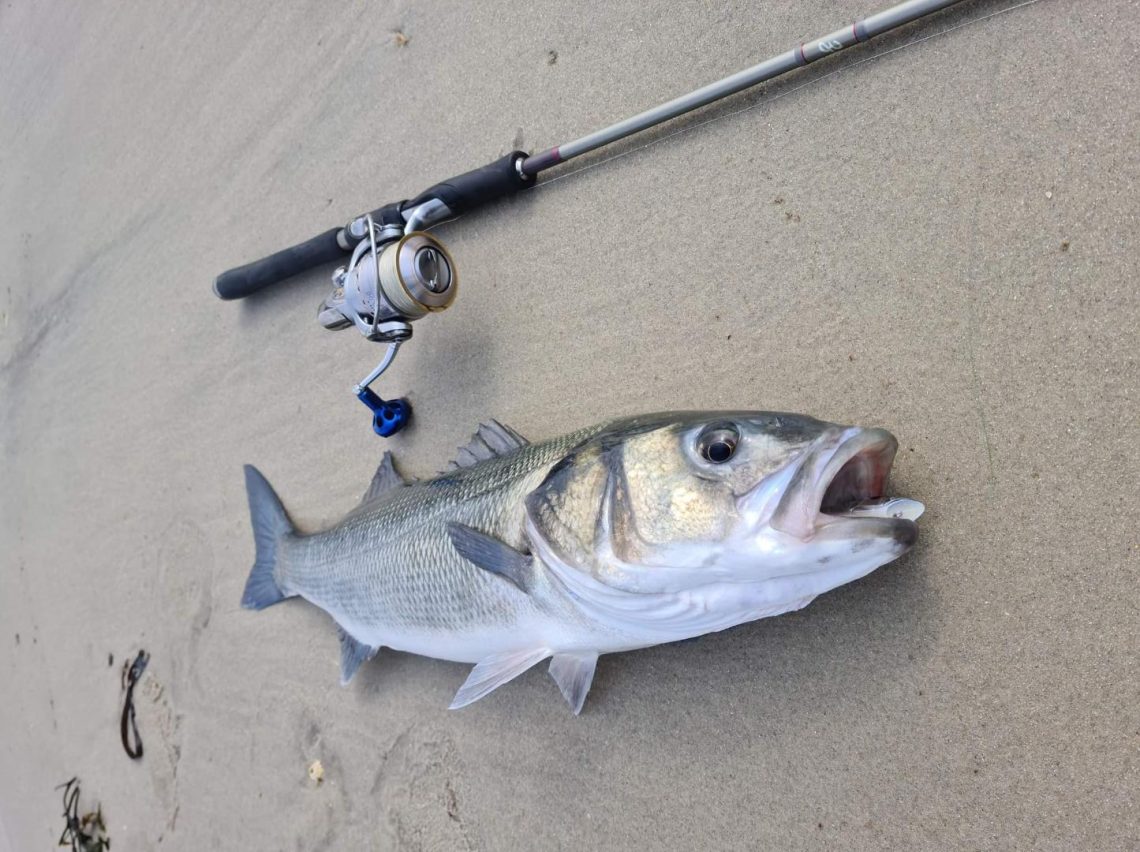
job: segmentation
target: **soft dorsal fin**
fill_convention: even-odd
[[[459,523],[453,522],[448,524],[448,533],[453,545],[462,556],[480,568],[503,577],[513,583],[523,591],[528,591],[530,585],[533,557],[519,551],[496,538]]]
[[[385,451],[380,464],[375,473],[368,488],[363,497],[360,505],[368,504],[381,494],[391,489],[405,485],[408,483],[395,469],[392,455],[390,451]]]
[[[508,682],[552,654],[546,647],[528,650],[496,654],[485,658],[476,665],[463,685],[456,694],[448,709],[457,709],[467,705],[485,696],[498,687]]]
[[[337,630],[341,648],[341,684],[346,686],[362,663],[372,658],[380,649],[368,646],[358,641],[351,636],[342,628],[338,626]]]
[[[528,441],[512,429],[494,420],[480,425],[467,445],[460,448],[454,461],[449,464],[449,470],[469,467],[498,456],[506,455],[527,445]]]
[[[549,667],[549,671],[575,715],[579,714],[593,679],[598,656],[598,652],[576,652],[572,653],[558,653],[553,656]]]

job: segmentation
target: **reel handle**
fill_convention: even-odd
[[[213,289],[216,295],[223,300],[231,300],[243,298],[263,288],[325,263],[341,259],[349,254],[351,250],[342,247],[338,238],[341,228],[333,228],[300,244],[284,249],[264,258],[224,272],[216,278]]]
[[[365,387],[360,389],[357,395],[361,402],[373,412],[373,419],[372,424],[375,433],[381,437],[390,437],[400,431],[406,426],[411,415],[411,407],[405,398],[384,400],[369,388]]]

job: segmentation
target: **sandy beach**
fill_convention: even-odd
[[[0,852],[53,848],[64,825],[58,785],[79,776],[84,811],[101,805],[115,850],[884,849],[1140,849],[1140,500],[1140,247],[1139,4],[972,1],[547,174],[534,191],[435,229],[457,262],[462,288],[454,308],[423,320],[378,389],[414,402],[413,426],[385,442],[350,391],[383,353],[353,330],[329,332],[315,322],[331,269],[315,270],[239,303],[213,296],[214,276],[516,149],[543,150],[731,73],[890,4],[825,0],[654,0],[590,5],[425,0],[360,4],[10,3],[0,5],[0,700]],[[460,712],[445,709],[469,667],[385,650],[342,689],[331,619],[299,601],[252,614],[238,605],[254,554],[241,465],[256,463],[306,530],[334,523],[359,500],[385,448],[405,473],[424,478],[443,468],[480,421],[494,417],[534,440],[639,411],[721,408],[791,411],[891,430],[901,441],[892,490],[926,503],[918,544],[906,557],[793,613],[687,642],[602,658],[583,713],[574,718],[542,665]],[[118,742],[122,665],[143,647],[152,658],[134,696],[145,756],[131,762]]]

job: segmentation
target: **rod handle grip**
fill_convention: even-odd
[[[297,245],[284,249],[266,257],[222,273],[216,278],[213,288],[216,295],[223,300],[233,300],[243,298],[263,288],[325,263],[343,258],[350,253],[340,246],[338,239],[340,228],[333,228]]]
[[[459,215],[514,194],[533,185],[534,177],[523,174],[517,167],[517,163],[527,157],[526,152],[516,150],[486,165],[436,184],[402,205],[405,210],[435,198],[446,204],[453,214]]]

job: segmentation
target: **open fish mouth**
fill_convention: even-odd
[[[877,429],[850,431],[844,440],[828,455],[819,477],[818,520],[826,524],[834,520],[854,521],[859,525],[851,530],[855,534],[888,535],[909,547],[917,536],[916,520],[924,512],[924,506],[918,501],[887,495],[887,486],[897,447],[897,441],[888,431]]]
[[[829,536],[893,538],[908,547],[917,537],[916,520],[925,508],[917,501],[887,495],[887,487],[898,444],[893,435],[882,429],[850,428],[823,438],[821,444],[804,462],[795,481],[773,519],[774,527],[804,539],[823,533]]]
[[[819,499],[819,512],[826,514],[840,515],[847,514],[860,505],[882,500],[897,447],[897,441],[887,433],[874,430],[859,433],[842,443],[827,462],[821,477],[824,487]]]

